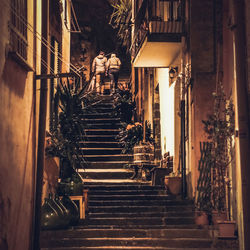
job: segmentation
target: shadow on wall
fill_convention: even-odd
[[[24,69],[17,63],[11,59],[9,58],[8,57],[5,63],[3,71],[2,78],[3,79],[5,84],[9,87],[9,89],[17,95],[17,96],[22,97],[24,96],[25,86],[27,75],[27,71]]]
[[[189,185],[187,185],[187,192],[189,197],[193,197],[194,190],[193,189],[192,184],[191,186],[192,180],[192,176],[190,171],[186,176],[186,182],[191,184]]]
[[[3,250],[8,250],[7,235],[7,227],[9,219],[9,215],[11,207],[11,203],[9,199],[5,200],[4,199],[2,195],[2,193],[0,193],[0,249]]]

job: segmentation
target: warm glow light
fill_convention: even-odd
[[[175,136],[174,129],[175,122],[174,121],[174,85],[173,83],[170,87],[169,84],[169,69],[167,68],[159,68],[158,70],[157,68],[159,86],[160,102],[160,106],[161,128],[161,138],[162,156],[165,152],[169,151],[171,156],[174,156],[174,140]]]

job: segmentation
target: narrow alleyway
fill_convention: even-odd
[[[150,182],[135,179],[131,179],[133,172],[122,167],[131,160],[132,155],[121,153],[122,149],[116,138],[121,125],[120,121],[120,117],[114,116],[112,101],[114,96],[102,96],[95,100],[96,104],[92,107],[91,111],[82,118],[90,125],[86,132],[86,138],[83,142],[84,153],[85,157],[89,163],[84,170],[80,171],[84,181],[84,188],[89,190],[88,195],[88,209],[86,219],[81,221],[78,225],[67,230],[46,231],[42,231],[41,240],[43,250],[53,249],[56,250],[63,249],[67,250],[84,249],[185,249],[201,249],[199,250],[211,249],[216,246],[216,242],[212,237],[212,230],[198,228],[194,221],[194,205],[192,201],[184,200],[168,195],[164,187],[158,186],[152,186]]]

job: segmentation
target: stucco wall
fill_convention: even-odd
[[[25,71],[20,65],[7,55],[8,49],[8,23],[10,11],[8,5],[8,1],[1,1],[0,14],[1,35],[0,44],[0,149],[0,239],[0,250],[29,250],[31,237],[30,236],[32,223],[33,209],[34,176],[35,154],[34,113],[35,96],[33,93],[33,73]],[[33,59],[32,48],[29,47],[28,54],[28,60],[32,65]],[[32,34],[28,31],[28,40],[32,46]],[[33,10],[29,0],[29,11]],[[31,12],[29,18],[29,23],[33,16]]]
[[[34,145],[34,122],[33,124],[34,114],[33,75],[32,73],[28,73],[14,61],[10,58],[6,58],[3,56],[0,57],[0,141],[1,148],[0,153],[0,236],[0,249],[7,249],[12,250],[16,249],[25,250],[29,249],[30,239],[31,225],[33,202],[34,173],[35,154]],[[3,39],[0,45],[1,54],[3,55],[5,51],[7,41]],[[7,27],[6,22],[6,16],[1,16],[1,27]],[[8,37],[7,29],[2,31],[2,37]],[[9,13],[7,9],[5,13]]]
[[[190,5],[190,52],[188,60],[192,67],[192,73],[193,83],[192,92],[189,99],[189,108],[190,112],[189,114],[192,124],[190,124],[191,137],[188,139],[192,140],[190,143],[189,153],[192,154],[187,156],[187,162],[190,156],[190,162],[192,162],[191,171],[192,176],[187,176],[192,182],[191,186],[188,185],[189,195],[192,195],[196,189],[197,181],[199,175],[198,168],[198,164],[200,157],[200,141],[207,141],[207,139],[203,127],[202,120],[207,119],[207,115],[212,112],[213,106],[213,102],[212,93],[215,89],[216,74],[215,71],[216,67],[215,60],[215,32],[216,28],[214,25],[214,1],[207,0],[203,1],[199,1],[191,0]]]

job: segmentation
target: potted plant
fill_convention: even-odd
[[[133,100],[132,94],[127,86],[122,88],[118,88],[114,96],[113,107],[114,105],[115,114],[121,117],[122,121],[126,123],[127,124],[131,123],[132,118],[135,110],[135,103]]]
[[[141,122],[137,122],[130,124],[124,123],[122,128],[119,133],[117,138],[120,142],[123,147],[123,153],[133,153],[133,163],[127,164],[124,166],[134,170],[134,174],[131,179],[137,178],[141,176],[141,179],[150,180],[151,178],[151,167],[155,167],[151,164],[154,160],[154,146],[153,144],[154,140],[151,134],[151,127],[149,122],[145,120],[144,127]]]
[[[132,152],[135,146],[144,145],[153,145],[154,140],[153,140],[151,128],[150,123],[146,120],[144,126],[139,122],[131,123],[133,124],[128,124],[124,123],[123,126],[120,131],[117,138],[120,142],[123,147],[123,151],[121,152],[125,153]]]
[[[170,194],[175,195],[179,195],[181,192],[182,184],[182,180],[180,171],[176,171],[178,172],[173,172],[166,176],[165,175],[164,183],[167,190]]]
[[[51,123],[52,124],[50,134],[50,145],[46,147],[46,155],[60,157],[60,175],[61,183],[69,183],[74,180],[74,183],[81,182],[81,178],[77,172],[77,168],[84,168],[84,159],[83,157],[80,143],[84,135],[85,124],[82,121],[82,116],[84,112],[84,109],[88,101],[84,93],[84,89],[81,89],[78,81],[72,84],[68,78],[66,82],[59,81],[54,101],[54,111]]]
[[[227,100],[224,91],[222,83],[220,82],[217,87],[215,92],[213,93],[214,101],[214,106],[213,113],[209,115],[207,119],[202,121],[204,125],[204,129],[211,144],[211,153],[209,157],[211,158],[211,201],[214,214],[221,216],[222,214],[221,220],[225,219],[225,215],[230,205],[226,203],[226,179],[228,179],[228,167],[231,160],[230,149],[232,145],[232,137],[234,133],[234,108],[233,104],[232,99]],[[213,221],[216,225],[219,219]]]

